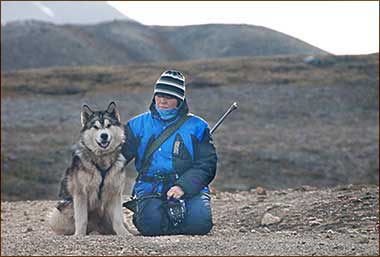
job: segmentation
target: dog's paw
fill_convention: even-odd
[[[116,230],[118,231],[115,231],[117,235],[122,236],[130,235],[129,231],[125,228],[124,227],[120,227]]]
[[[74,235],[75,236],[81,237],[86,236],[86,233],[80,232],[76,233],[78,232],[75,232]]]

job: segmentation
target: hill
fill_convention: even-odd
[[[104,1],[97,1],[95,2],[87,1],[18,1],[1,1],[1,24],[17,21],[34,20],[49,22],[56,24],[88,24],[116,20],[131,20],[110,5]]]
[[[302,41],[279,32],[262,27],[247,25],[237,25],[215,24],[175,27],[153,26],[147,26],[131,21],[118,21],[108,22],[92,25],[56,25],[51,23],[36,21],[9,23],[2,27],[2,52],[1,59],[3,71],[33,68],[67,66],[98,66],[121,65],[145,62],[182,61],[215,58],[261,56],[285,55],[290,54],[304,54],[308,55],[325,54],[326,52]]]
[[[1,73],[1,118],[2,122],[1,161],[1,196],[3,200],[36,199],[56,199],[59,179],[70,162],[71,146],[79,137],[81,104],[86,103],[95,109],[105,108],[111,100],[116,102],[123,122],[140,113],[145,112],[152,97],[153,85],[164,69],[173,68],[181,70],[187,78],[187,96],[191,112],[201,116],[212,126],[233,101],[238,101],[239,107],[213,135],[219,159],[216,178],[211,185],[218,190],[247,190],[262,186],[271,189],[289,188],[305,185],[324,187],[353,183],[378,184],[379,176],[379,63],[378,54],[361,56],[290,56],[237,58],[184,62],[164,62],[152,64],[136,64],[124,66],[36,69]],[[127,168],[131,184],[136,176],[132,162]],[[130,183],[126,190],[130,190]]]

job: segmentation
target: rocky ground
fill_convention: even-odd
[[[115,236],[89,235],[84,237],[66,236],[55,236],[48,226],[46,217],[50,209],[55,205],[55,201],[21,201],[1,203],[1,255],[178,255],[369,255],[379,256],[379,186],[357,185],[350,185],[319,189],[309,186],[273,191],[267,191],[261,187],[248,191],[226,192],[214,192],[212,196],[214,224],[213,230],[207,236],[175,236],[145,237],[132,235],[123,237]],[[126,220],[130,226],[131,213],[125,210]]]

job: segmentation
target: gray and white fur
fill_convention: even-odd
[[[49,223],[52,229],[56,234],[67,235],[85,235],[91,232],[95,231],[101,234],[110,234],[125,235],[129,234],[126,224],[124,222],[122,208],[122,195],[126,179],[126,175],[124,169],[126,161],[121,152],[122,145],[125,139],[123,128],[120,121],[120,117],[114,102],[111,102],[106,111],[92,111],[87,105],[83,105],[81,115],[81,119],[82,127],[79,142],[75,145],[71,165],[67,169],[61,182],[60,197],[73,200],[59,204],[52,211],[49,219]]]

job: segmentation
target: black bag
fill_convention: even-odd
[[[130,199],[132,200],[123,203],[122,206],[128,209],[133,212],[136,212],[137,208],[137,200],[136,198],[134,199]]]
[[[139,198],[133,197],[130,198],[132,199],[128,201],[123,203],[122,206],[132,211],[132,212],[136,212],[138,207],[138,202],[145,199],[152,198],[161,198],[161,194],[157,193],[151,193],[153,194],[145,195]]]
[[[186,216],[186,207],[185,200],[181,199],[175,199],[174,198],[167,200],[163,200],[162,206],[165,211],[168,217],[170,223],[175,227],[176,227],[183,222]],[[139,201],[150,198],[160,198],[162,197],[158,194],[154,194],[150,195],[147,195],[140,198],[139,199],[135,198],[129,201],[123,203],[123,207],[125,207],[135,213],[136,216]]]

